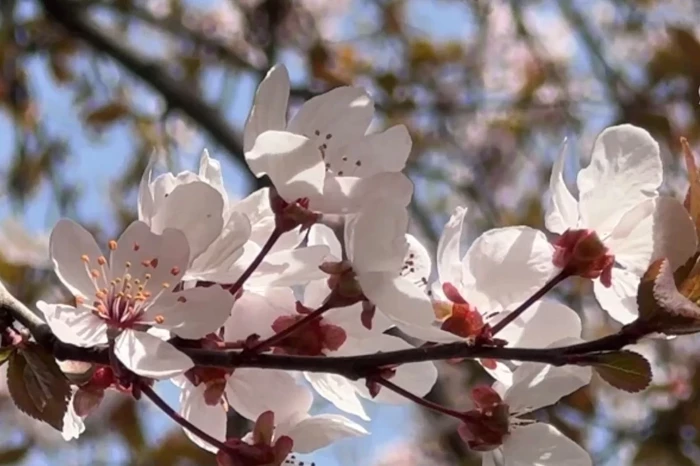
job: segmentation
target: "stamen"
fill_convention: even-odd
[[[139,244],[135,242],[133,245],[133,249],[134,251],[138,251],[140,249],[140,245]]]
[[[116,241],[115,240],[111,240],[108,242],[108,246],[111,251],[113,251],[117,249],[118,245]]]
[[[170,288],[170,284],[166,282],[165,281],[162,285],[163,288],[166,289]]]
[[[89,256],[85,254],[83,254],[82,256],[81,254],[81,259],[84,263],[88,263],[89,261]]]
[[[163,324],[165,320],[164,316],[160,315],[156,315],[158,316],[155,316],[154,321],[158,324]]]
[[[171,275],[176,276],[180,274],[180,268],[176,266],[175,266],[170,270]]]
[[[75,299],[76,305],[79,306],[84,304],[85,300],[84,298],[80,296],[76,296]]]
[[[100,271],[96,269],[92,269],[90,272],[91,277],[95,279],[102,277]]]
[[[97,261],[100,266],[104,266],[106,263],[107,262],[105,257],[103,256],[99,256],[101,257],[98,257]]]
[[[183,296],[179,296],[181,297],[178,297],[177,301],[181,303],[186,303],[187,301],[187,299]]]

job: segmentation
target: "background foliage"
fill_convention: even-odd
[[[25,303],[61,292],[47,267],[45,231],[62,215],[77,218],[107,240],[135,217],[135,188],[153,148],[165,154],[171,169],[191,168],[203,146],[223,161],[233,192],[241,197],[258,185],[242,163],[241,132],[255,87],[272,62],[286,62],[292,74],[294,103],[341,84],[355,83],[368,87],[377,104],[377,126],[404,123],[415,140],[408,170],[416,185],[416,199],[411,207],[414,233],[433,245],[454,205],[470,205],[470,235],[492,227],[519,224],[540,226],[550,168],[563,138],[568,136],[573,173],[580,156],[585,160],[595,134],[608,125],[624,121],[646,127],[661,143],[669,193],[684,192],[679,137],[684,134],[695,146],[700,138],[700,28],[700,3],[691,0],[5,0],[0,3],[0,172],[5,220],[0,229],[0,276]],[[656,373],[652,388],[639,395],[618,394],[597,381],[542,415],[589,448],[596,464],[700,464],[700,378],[697,338],[687,337],[640,348],[652,361]],[[212,464],[212,457],[192,446],[177,429],[154,432],[145,420],[154,413],[122,397],[106,402],[80,441],[65,445],[55,434],[18,414],[5,394],[0,405],[0,464],[116,464],[123,465]],[[411,417],[421,440],[387,445],[382,458],[365,458],[349,445],[335,453],[340,464],[357,464],[357,458],[376,464],[481,464],[467,453],[450,424],[424,413]],[[430,396],[463,403],[470,383],[487,379],[474,364],[443,366],[445,377]],[[612,329],[581,281],[560,295],[582,313],[590,337]]]

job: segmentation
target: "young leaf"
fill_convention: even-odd
[[[14,353],[15,349],[14,347],[6,347],[4,348],[0,348],[0,366],[1,366],[9,360],[13,353]]]
[[[699,172],[695,162],[695,157],[686,138],[681,138],[681,143],[683,148],[683,152],[686,164],[689,185],[684,204],[695,224],[699,236],[700,234],[700,172]]]
[[[16,406],[24,413],[35,419],[43,421],[60,431],[63,427],[63,420],[71,394],[70,385],[56,363],[53,357],[37,344],[29,343],[26,347],[14,353],[10,359],[7,374],[7,380],[9,392]]]
[[[641,391],[648,387],[652,378],[651,368],[649,362],[641,355],[635,352],[629,351],[618,351],[597,356],[597,361],[591,365],[605,381],[614,387],[624,391],[633,393]]]

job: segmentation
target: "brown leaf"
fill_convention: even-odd
[[[690,147],[686,138],[683,137],[680,139],[683,150],[684,157],[686,165],[689,187],[686,195],[684,204],[695,224],[696,228],[696,232],[700,235],[700,173],[695,162],[695,156]]]
[[[115,122],[129,114],[129,110],[127,106],[120,102],[110,102],[89,112],[85,117],[87,123],[100,128]]]
[[[601,377],[608,383],[614,387],[624,391],[633,393],[638,392],[647,388],[651,381],[652,375],[650,364],[642,355],[631,351],[619,351],[600,355],[596,357],[597,361],[592,366]]]
[[[37,344],[29,342],[26,347],[14,353],[10,359],[7,375],[7,379],[9,392],[16,406],[24,413],[35,419],[43,421],[60,431],[63,427],[63,418],[66,411],[71,394],[70,385],[60,370],[53,357]]]

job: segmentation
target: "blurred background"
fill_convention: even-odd
[[[26,303],[64,299],[47,259],[47,235],[56,220],[65,215],[79,220],[107,241],[136,216],[136,186],[154,148],[166,154],[171,170],[193,169],[204,146],[222,162],[231,196],[242,197],[257,187],[243,161],[241,134],[255,88],[269,67],[278,61],[287,64],[293,83],[292,106],[336,86],[353,83],[366,87],[376,102],[376,129],[399,123],[408,126],[415,141],[407,170],[416,186],[411,229],[432,250],[453,207],[469,205],[468,233],[471,238],[488,228],[517,224],[541,227],[550,169],[564,138],[568,138],[570,182],[580,164],[586,164],[595,135],[608,125],[626,121],[646,128],[659,140],[666,168],[666,192],[680,196],[686,190],[678,137],[685,136],[697,147],[700,137],[700,1],[682,0],[0,0],[0,278]],[[652,362],[656,376],[650,389],[636,396],[617,392],[597,380],[540,415],[590,450],[595,465],[700,465],[700,347],[697,338],[685,337],[638,347]],[[0,391],[0,465],[213,465],[213,457],[195,447],[146,400],[137,404],[120,395],[108,399],[88,421],[88,430],[78,441],[64,442],[59,434],[17,412],[4,389]],[[310,457],[319,466],[372,465],[376,466],[477,465],[482,462],[465,450],[450,420],[408,407],[370,407],[372,437],[339,443]],[[442,379],[429,396],[444,403],[465,408],[470,385],[490,381],[475,364],[441,364]],[[571,283],[557,294],[582,314],[587,338],[615,330],[592,298],[588,283]],[[177,404],[177,392],[166,384],[157,388],[170,403]],[[246,431],[244,423],[232,418],[231,431]]]

